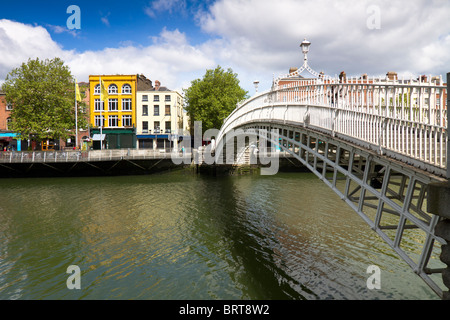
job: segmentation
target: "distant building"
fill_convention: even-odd
[[[7,131],[9,130],[8,125],[11,121],[11,112],[13,108],[12,105],[8,104],[6,100],[6,95],[1,90],[0,93],[0,131]]]
[[[89,108],[91,131],[91,136],[94,141],[94,149],[99,149],[104,148],[109,149],[136,148],[136,93],[138,89],[145,90],[153,89],[151,81],[146,78],[142,75],[91,75],[89,78],[89,89],[90,95],[89,104]],[[108,98],[105,104],[100,98],[101,87],[100,86],[100,79],[102,80],[108,93]]]
[[[136,112],[138,149],[159,149],[170,150],[178,145],[178,141],[182,138],[183,134],[188,131],[188,126],[187,115],[183,107],[183,99],[180,93],[170,90],[166,87],[162,87],[159,81],[155,81],[155,87],[150,90],[138,90],[137,95],[137,107]]]
[[[385,77],[370,77],[366,74],[363,74],[359,77],[348,77],[344,71],[339,74],[338,83],[333,82],[330,78],[324,78],[322,71],[317,79],[316,77],[305,78],[298,74],[296,68],[290,68],[288,76],[279,79],[274,89],[278,89],[277,94],[277,99],[284,102],[291,101],[306,101],[322,94],[321,90],[316,90],[315,84],[324,84],[324,90],[330,89],[327,95],[329,100],[325,103],[335,104],[340,100],[347,99],[352,104],[367,105],[396,105],[399,109],[402,106],[412,106],[413,108],[419,104],[419,100],[423,99],[424,107],[433,106],[437,111],[442,104],[442,110],[447,110],[447,94],[444,89],[442,96],[440,92],[432,87],[436,85],[442,85],[442,79],[439,77],[428,77],[423,75],[415,79],[399,79],[398,74],[392,71],[387,72]],[[369,86],[370,90],[363,84],[375,84],[373,83],[394,84],[389,90],[384,89],[378,90],[377,85]],[[347,86],[339,86],[339,83],[351,84]],[[424,118],[429,117],[425,113]],[[366,91],[362,90],[366,87]],[[388,101],[384,101],[387,97]]]
[[[13,106],[7,103],[6,99],[6,95],[0,90],[0,151],[9,150],[14,150],[21,151],[21,141],[14,139],[16,136],[16,134],[10,130],[11,117],[11,113]]]

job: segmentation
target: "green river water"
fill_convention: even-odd
[[[168,299],[172,300],[187,299],[355,299],[359,300],[386,299],[439,299],[432,291],[366,224],[362,219],[322,182],[311,173],[279,173],[274,176],[253,175],[228,177],[215,177],[196,175],[183,171],[143,176],[81,178],[0,179],[0,299]],[[75,264],[81,271],[81,289],[70,290],[67,286],[67,267]],[[369,276],[367,267],[375,264],[381,269],[381,288],[369,290],[366,283]]]

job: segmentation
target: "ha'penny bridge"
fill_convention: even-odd
[[[259,93],[238,104],[234,111],[225,119],[221,129],[215,133],[215,141],[206,149],[212,156],[215,163],[248,163],[265,157],[282,153],[306,167],[333,190],[344,200],[441,299],[449,299],[450,275],[450,251],[446,245],[450,238],[450,183],[447,96],[450,72],[444,84],[442,77],[423,77],[404,79],[393,77],[378,78],[365,76],[354,78],[344,76],[332,77],[314,71],[308,64],[307,55],[310,43],[305,40],[301,45],[304,56],[303,66],[274,80],[271,90]],[[187,158],[201,164],[204,154],[196,144],[193,149],[181,156],[178,149],[173,153],[139,150],[110,150],[83,152],[27,153],[4,153],[0,159],[0,167],[9,170],[29,170],[37,164],[67,172],[83,166],[100,170],[118,168],[125,163],[135,168],[146,170],[164,162],[169,165]],[[236,132],[249,136],[242,144],[236,143]],[[312,76],[307,78],[300,75],[307,70]],[[230,142],[235,147],[226,149]]]
[[[307,55],[310,43],[305,40],[301,45],[305,60],[301,67],[284,76],[274,79],[272,88],[268,91],[257,94],[239,105],[225,120],[216,140],[216,161],[227,155],[224,146],[228,143],[227,132],[233,132],[232,141],[237,130],[258,138],[252,139],[243,147],[264,153],[277,148],[288,153],[299,161],[331,188],[366,221],[369,225],[441,298],[449,299],[450,273],[446,263],[450,263],[450,255],[445,245],[450,239],[450,229],[448,223],[450,216],[449,155],[447,97],[447,87],[441,77],[420,77],[416,79],[378,78],[363,76],[359,78],[348,78],[343,74],[333,78],[314,71],[307,63]],[[308,78],[299,76],[305,69],[314,77]],[[408,249],[410,243],[414,243],[414,250]],[[450,72],[447,76],[447,86],[450,81]]]

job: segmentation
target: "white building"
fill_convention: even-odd
[[[183,107],[183,98],[179,92],[170,90],[165,87],[161,87],[159,81],[155,81],[155,87],[151,90],[137,92],[136,115],[136,133],[138,142],[136,146],[140,149],[163,149],[168,151],[172,148],[177,148],[179,140],[184,134],[189,132],[187,115]]]

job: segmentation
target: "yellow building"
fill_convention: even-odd
[[[136,93],[138,88],[145,89],[153,89],[151,81],[147,79],[142,75],[92,75],[89,77],[90,95],[90,116],[91,136],[94,141],[94,149],[111,149],[132,148],[136,148]],[[101,98],[101,88],[100,81],[102,81],[107,92],[107,96],[105,102]]]

